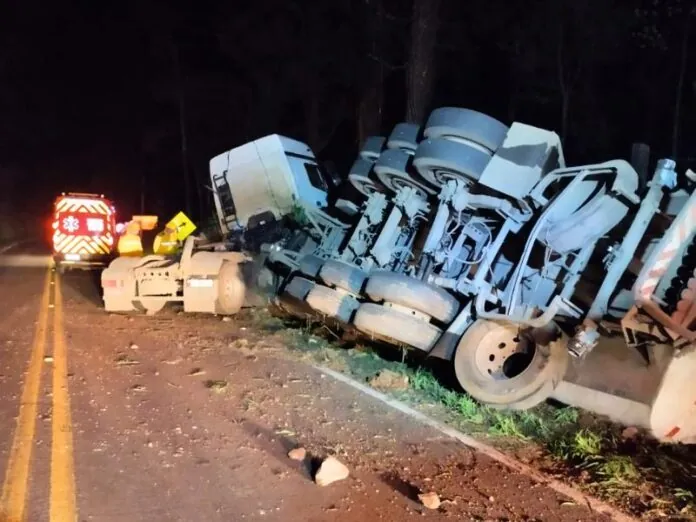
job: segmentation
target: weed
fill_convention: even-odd
[[[597,474],[605,485],[624,486],[630,486],[640,478],[640,474],[638,470],[630,457],[626,456],[612,456],[605,461],[599,464],[596,471]]]
[[[589,460],[600,455],[602,451],[602,437],[599,433],[592,432],[587,429],[582,429],[576,433],[571,446],[571,456],[578,459],[585,460]]]
[[[470,396],[462,394],[457,399],[456,405],[457,411],[463,418],[466,421],[475,424],[484,424],[486,420],[485,412],[478,403],[475,402]]]
[[[680,488],[675,488],[672,493],[674,497],[682,501],[690,503],[694,502],[696,499],[694,493],[691,491]]]
[[[495,435],[521,439],[526,439],[527,437],[520,428],[517,421],[514,417],[500,413],[493,413],[493,422],[491,423],[490,430],[491,434]]]

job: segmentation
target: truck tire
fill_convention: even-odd
[[[338,320],[344,323],[349,323],[353,314],[360,304],[356,298],[352,295],[347,293],[343,293],[338,290],[317,284],[308,293],[306,299],[307,304],[314,310],[325,316]]]
[[[317,284],[303,277],[295,276],[286,286],[283,293],[302,301],[304,301],[311,289]]]
[[[431,139],[442,138],[452,138],[470,141],[483,147],[492,152],[496,151],[503,142],[510,127],[491,117],[477,111],[461,108],[445,107],[437,109],[432,112],[425,125],[424,136]]]
[[[218,309],[220,314],[225,315],[233,315],[239,312],[244,305],[246,292],[246,285],[243,278],[243,275],[238,263],[225,260],[222,264],[218,274]]]
[[[451,141],[443,138],[425,140],[420,143],[413,160],[413,166],[425,180],[437,187],[443,186],[450,180],[462,180],[468,183],[478,180],[491,159],[491,155],[478,149],[472,147],[465,143]]]
[[[311,255],[306,255],[299,261],[298,271],[302,274],[312,278],[316,278],[325,260],[317,256],[310,254]]]
[[[355,295],[359,295],[367,275],[365,272],[354,266],[344,262],[336,260],[328,260],[321,268],[319,272],[319,279],[325,283],[330,287],[334,287],[345,290]]]
[[[357,174],[350,174],[348,179],[352,186],[362,195],[367,198],[368,197],[375,193],[385,193],[386,189],[382,184],[370,177]]]
[[[388,271],[376,271],[369,276],[364,293],[372,300],[378,302],[387,301],[420,312],[444,323],[452,322],[458,311],[460,306],[456,298],[443,289],[414,278],[401,274]]]
[[[415,151],[417,149],[420,130],[420,126],[416,124],[403,122],[396,125],[389,136],[387,143],[387,147],[390,149],[401,149],[412,155]]]
[[[407,152],[399,149],[387,149],[382,154],[375,164],[373,170],[382,184],[388,189],[394,192],[398,192],[401,188],[410,187],[416,190],[423,199],[427,199],[431,195],[435,194],[435,191],[418,181],[409,173],[408,168],[409,161],[411,157]]]
[[[537,389],[521,400],[511,403],[501,405],[488,403],[487,406],[492,409],[497,410],[522,411],[530,409],[535,407],[549,399],[556,387],[561,382],[555,383],[551,380],[543,381]]]
[[[567,340],[554,324],[543,330],[519,332],[516,325],[479,319],[465,332],[458,344],[453,361],[456,376],[463,389],[478,401],[493,407],[513,409],[528,409],[546,400],[561,381],[566,373],[570,357],[566,346]]]
[[[365,141],[363,145],[359,154],[360,157],[366,160],[376,161],[382,152],[386,139],[381,136],[369,136]]]
[[[376,192],[384,193],[387,190],[376,180],[372,174],[372,170],[374,165],[374,160],[368,160],[362,157],[358,157],[350,168],[348,176],[348,181],[362,196],[367,197]]]
[[[417,318],[389,307],[372,303],[363,303],[357,310],[353,319],[353,324],[357,330],[374,338],[393,344],[405,344],[426,352],[430,351],[443,332],[431,323]]]
[[[316,283],[303,277],[298,276],[294,276],[286,285],[276,302],[277,305],[292,316],[302,318],[313,316],[313,311],[305,301],[307,296]]]

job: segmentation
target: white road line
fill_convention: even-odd
[[[585,505],[594,511],[609,516],[616,522],[640,522],[635,518],[630,516],[604,502],[573,487],[556,480],[486,444],[453,428],[433,419],[401,402],[357,381],[343,374],[322,366],[313,366],[319,371],[366,394],[422,423],[438,431],[444,435],[457,440],[463,444],[518,472],[527,476],[534,480],[571,499],[580,505]]]

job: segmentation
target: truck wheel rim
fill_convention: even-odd
[[[427,199],[428,195],[419,185],[412,181],[408,179],[397,176],[392,176],[389,180],[392,189],[396,192],[404,188],[411,188],[417,191],[419,196],[423,198],[423,199]]]
[[[485,336],[479,344],[476,350],[474,359],[477,370],[483,375],[492,380],[499,381],[510,380],[522,375],[531,364],[536,353],[536,345],[532,339],[527,336],[515,332],[507,328],[496,328]]]
[[[468,177],[458,172],[445,169],[434,169],[432,172],[432,176],[438,184],[444,186],[450,181],[462,181],[468,185],[471,184],[471,178]]]
[[[380,192],[379,188],[377,186],[374,181],[368,178],[364,178],[356,175],[349,178],[350,181],[358,192],[367,197],[371,196],[372,194]]]

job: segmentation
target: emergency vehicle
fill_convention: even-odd
[[[114,249],[116,232],[115,211],[113,204],[102,195],[79,193],[64,193],[54,201],[54,213],[52,225],[52,252],[55,265],[61,273],[70,268],[91,269],[107,266],[115,255]]]

